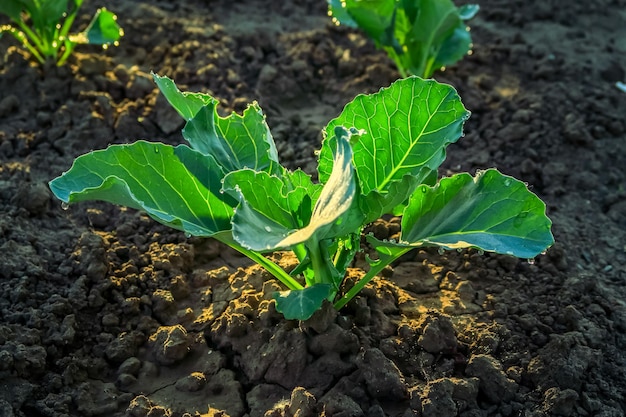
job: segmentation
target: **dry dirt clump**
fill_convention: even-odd
[[[450,147],[443,171],[454,172],[493,167],[527,182],[547,204],[557,244],[533,261],[467,251],[442,253],[428,249],[411,252],[379,276],[339,313],[327,306],[306,322],[285,321],[276,311],[272,293],[282,288],[269,274],[215,241],[190,238],[159,225],[141,213],[101,203],[80,203],[65,211],[51,195],[46,183],[66,170],[77,155],[112,144],[144,139],[179,144],[182,122],[151,83],[150,71],[171,77],[188,91],[206,91],[219,98],[224,111],[241,110],[254,99],[264,108],[283,162],[313,174],[321,129],[355,94],[375,92],[399,77],[390,60],[359,32],[330,24],[323,1],[152,1],[104,0],[96,3],[116,12],[126,35],[117,49],[81,48],[65,67],[38,67],[6,36],[0,40],[0,417],[269,416],[382,416],[465,417],[622,416],[626,414],[626,265],[626,95],[615,87],[616,81],[626,81],[625,0],[595,0],[566,7],[557,2],[485,0],[472,24],[475,53],[435,77],[454,86],[473,115],[465,126],[466,136]],[[398,219],[384,219],[369,227],[379,238],[392,238],[398,231]],[[357,280],[366,264],[363,255],[349,271],[348,282]],[[293,268],[296,260],[281,252],[271,255],[286,268]],[[96,5],[89,3],[77,24],[84,24]]]

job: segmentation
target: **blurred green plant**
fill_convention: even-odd
[[[102,45],[104,49],[111,44],[116,44],[124,32],[118,24],[116,15],[104,8],[99,8],[84,32],[69,34],[72,25],[84,0],[0,0],[0,13],[8,16],[13,23],[0,26],[0,36],[7,32],[13,36],[42,64],[49,59],[54,60],[58,66],[63,65],[71,54],[76,46],[80,44],[91,44]]]
[[[479,5],[465,5],[459,8],[455,7],[451,0],[328,0],[329,13],[335,23],[361,29],[375,42],[376,46],[385,50],[396,65],[402,76],[415,75],[429,79],[435,71],[454,64],[471,51],[472,43],[469,28],[464,22],[475,16],[479,9]]]

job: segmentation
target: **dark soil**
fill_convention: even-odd
[[[434,77],[456,87],[471,115],[464,138],[450,148],[442,174],[495,167],[526,182],[546,203],[557,243],[545,254],[531,261],[473,251],[451,252],[415,251],[367,287],[359,297],[338,313],[327,308],[305,323],[284,320],[275,310],[270,294],[280,286],[263,271],[216,241],[191,238],[162,226],[138,212],[101,203],[80,203],[64,211],[46,184],[67,169],[75,157],[90,150],[141,139],[180,144],[182,122],[156,89],[149,72],[170,76],[186,90],[208,92],[221,100],[223,112],[240,111],[254,99],[263,107],[283,161],[313,174],[321,129],[357,93],[376,91],[400,77],[389,59],[358,32],[331,24],[323,0],[164,1],[89,1],[75,27],[85,25],[91,12],[101,4],[117,13],[126,34],[118,48],[82,47],[65,67],[38,66],[6,35],[0,44],[0,416],[284,416],[624,416],[626,412],[626,96],[614,83],[626,80],[626,0],[594,0],[583,2],[485,0],[472,24],[474,54]],[[395,232],[395,224],[379,221],[375,232],[383,236]],[[274,256],[288,268],[295,260],[279,252]]]

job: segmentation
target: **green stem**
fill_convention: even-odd
[[[385,49],[389,56],[394,62],[396,65],[397,69],[401,76],[401,78],[406,78],[408,75],[408,73],[399,54],[395,51],[393,47],[386,47]]]
[[[305,245],[303,244],[298,244],[296,245],[295,245],[291,248],[294,253],[300,262],[301,262],[305,259],[307,255],[307,251]]]
[[[349,263],[351,263],[356,253],[359,249],[360,245],[360,232],[362,231],[362,227],[358,234],[353,235],[345,239],[339,240],[339,246],[335,254],[333,261],[336,270],[344,272]]]
[[[304,289],[302,285],[294,279],[279,266],[275,263],[265,257],[261,254],[245,248],[233,240],[232,237],[226,234],[221,234],[212,236],[217,240],[236,250],[255,262],[262,266],[271,274],[287,287],[290,290],[299,290]]]
[[[313,284],[325,283],[328,284],[333,282],[332,278],[332,274],[329,268],[328,263],[328,259],[325,259],[324,254],[319,241],[314,240],[312,245],[307,245],[314,273],[314,280]]]
[[[434,72],[433,65],[435,60],[435,56],[430,56],[425,65],[425,66],[422,78],[426,79],[427,78],[432,78],[432,76]]]
[[[29,42],[27,41],[25,46],[32,52],[34,48],[41,53],[44,57],[49,57],[49,45],[46,45],[45,39],[41,38],[38,34],[33,31],[23,22],[17,22],[22,31],[27,37],[31,41]],[[34,54],[43,64],[44,60],[37,51]],[[30,42],[34,43],[34,47],[30,45]]]
[[[392,257],[386,258],[384,262],[381,260],[372,264],[370,269],[351,289],[334,303],[334,309],[339,310],[342,308],[363,289],[363,287],[369,283],[373,278],[387,266],[409,251],[413,249],[412,247],[407,247],[406,249],[399,252]]]
[[[69,13],[62,26],[59,32],[59,37],[63,39],[68,38],[69,36],[69,32],[77,14],[77,7],[75,10]]]
[[[0,26],[0,36],[4,31],[10,34],[19,42],[42,64],[46,61],[44,59],[41,55],[36,48],[31,45],[25,33],[22,31],[12,26],[8,25]]]
[[[64,42],[64,51],[61,57],[60,58],[57,62],[57,66],[62,66],[66,61],[69,57],[73,51],[75,44],[68,39],[67,38]]]

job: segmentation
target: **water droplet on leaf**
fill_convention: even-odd
[[[439,247],[438,250],[439,255],[443,255],[445,253],[445,249],[443,247]]]
[[[69,204],[65,202],[62,202],[61,204],[61,208],[64,210],[68,210],[69,208]]]

